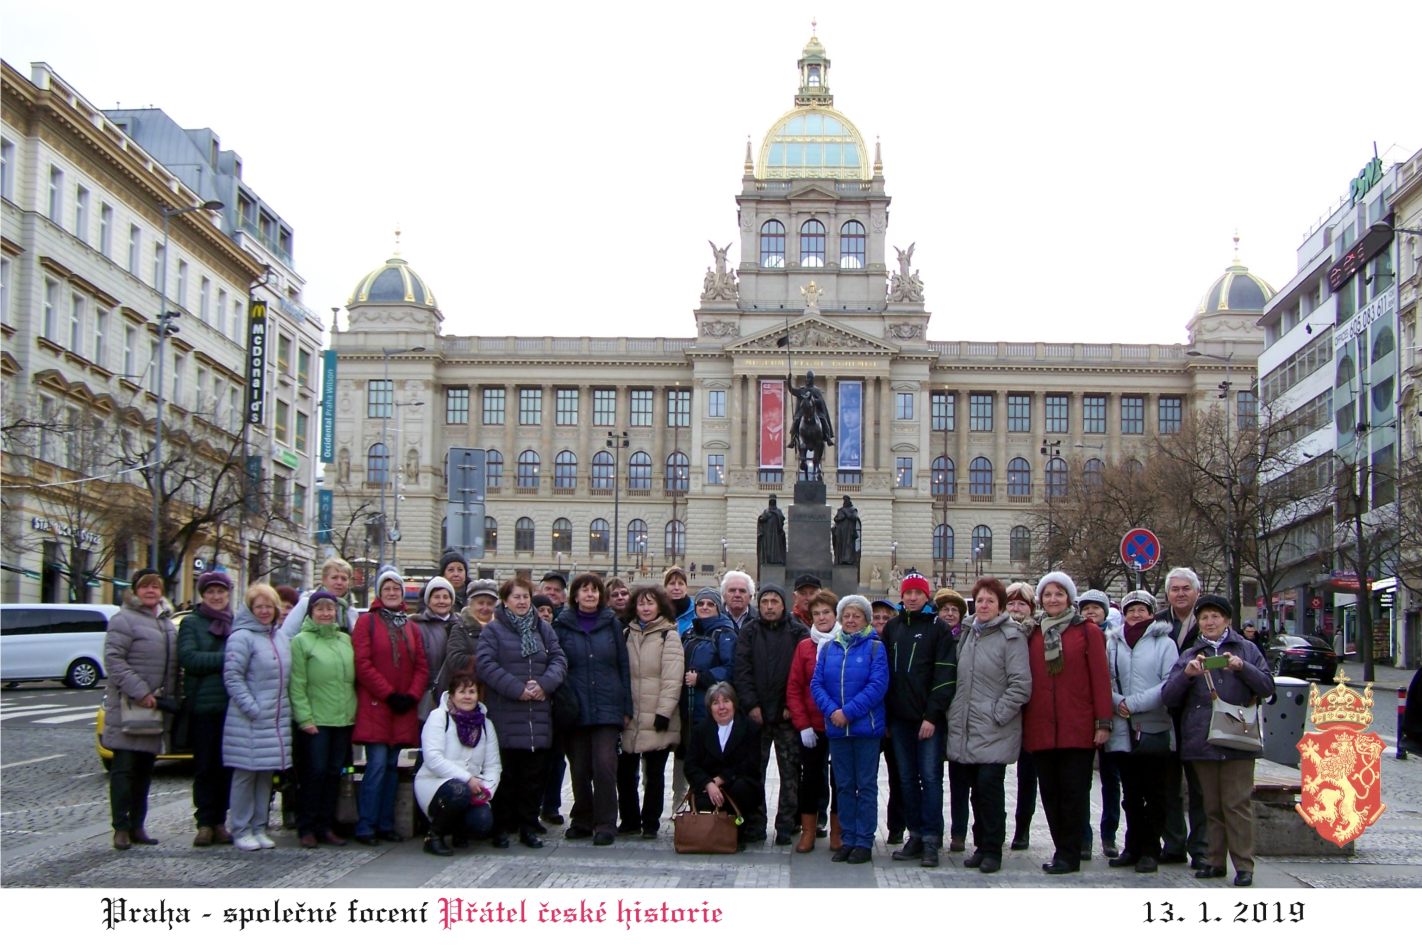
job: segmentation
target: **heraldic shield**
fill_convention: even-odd
[[[1311,685],[1309,699],[1312,724],[1320,730],[1306,732],[1297,745],[1301,755],[1301,801],[1295,811],[1322,837],[1340,847],[1357,838],[1380,817],[1387,807],[1382,803],[1380,761],[1385,744],[1377,734],[1365,730],[1372,721],[1372,683],[1367,684],[1362,696],[1346,686],[1347,676],[1339,668],[1335,688],[1321,694],[1317,684]]]

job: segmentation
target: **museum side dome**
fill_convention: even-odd
[[[381,266],[371,271],[358,282],[346,306],[373,303],[411,305],[437,309],[436,300],[427,283],[400,256],[393,256]]]
[[[1235,240],[1235,256],[1232,264],[1206,291],[1197,308],[1195,315],[1202,316],[1228,312],[1243,312],[1262,313],[1267,302],[1276,292],[1274,288],[1243,265],[1238,255],[1238,236]]]
[[[812,35],[799,60],[800,87],[793,100],[796,107],[776,120],[763,140],[757,165],[757,177],[763,179],[832,179],[867,180],[871,178],[870,160],[862,135],[848,118],[834,109],[828,82],[830,62],[818,37]]]

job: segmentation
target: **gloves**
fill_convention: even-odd
[[[654,716],[654,730],[657,732],[665,732],[669,729],[670,723],[669,717],[658,714]]]
[[[805,728],[799,732],[802,744],[806,749],[811,749],[817,746],[818,740],[818,736],[813,728]]]
[[[397,714],[402,714],[408,712],[416,706],[416,700],[410,695],[396,692],[389,694],[385,700],[388,707]]]

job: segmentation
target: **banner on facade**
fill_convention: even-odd
[[[760,438],[759,467],[767,469],[784,469],[784,426],[785,422],[784,403],[784,381],[761,381],[760,386]]]
[[[327,489],[318,490],[318,524],[315,539],[317,543],[331,543],[333,530],[333,490]]]
[[[837,429],[837,452],[836,463],[839,470],[862,470],[862,405],[863,385],[862,381],[839,381],[838,386],[838,401],[839,413]]]
[[[247,422],[252,425],[260,425],[264,422],[266,354],[268,326],[266,301],[254,299],[249,302],[249,325],[247,359],[247,389],[246,412]]]
[[[335,461],[336,381],[337,377],[337,353],[333,350],[325,350],[323,354],[320,450],[320,462],[329,464]]]

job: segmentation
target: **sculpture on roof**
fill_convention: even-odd
[[[906,250],[895,246],[898,260],[899,272],[890,275],[889,302],[898,302],[922,303],[924,299],[924,286],[917,270],[911,271],[911,261],[917,242],[912,242]]]
[[[714,242],[707,240],[713,252],[714,268],[708,267],[705,276],[702,297],[703,301],[725,300],[734,302],[738,297],[738,284],[735,270],[728,267],[728,254],[731,244],[718,248]]]

